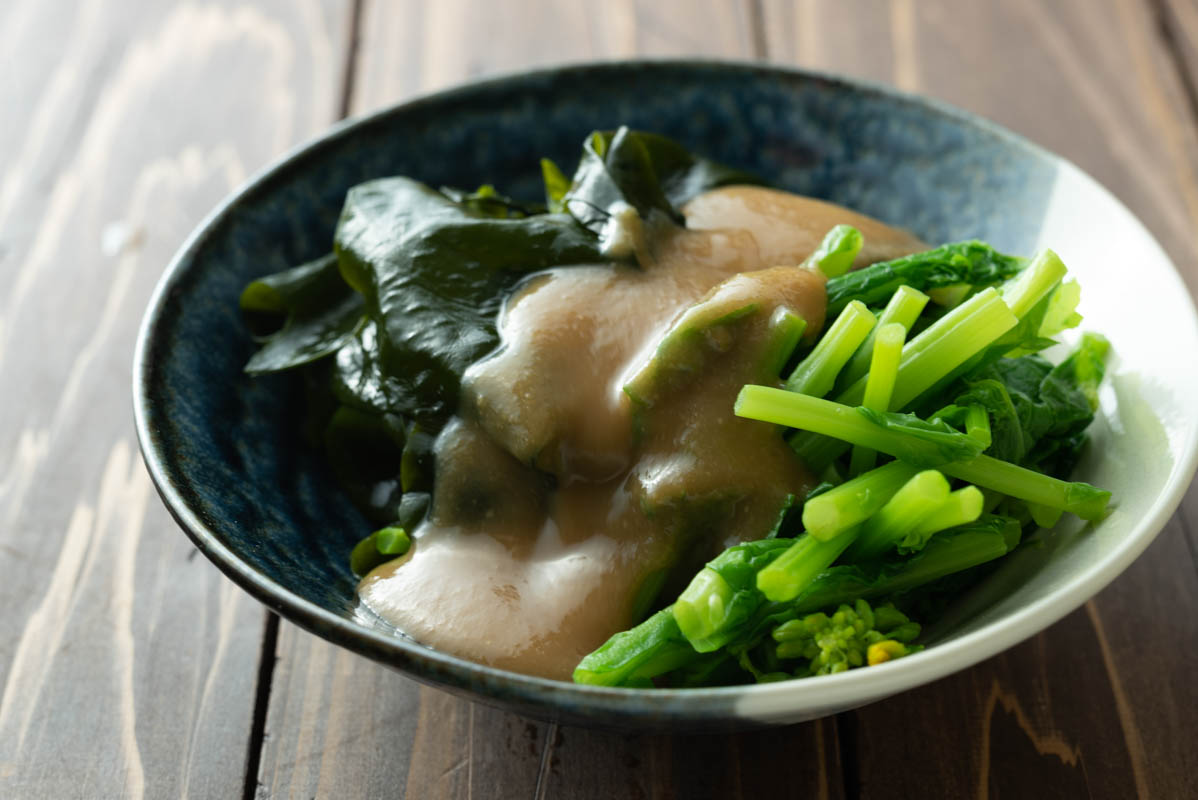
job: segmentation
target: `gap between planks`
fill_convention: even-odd
[[[1168,60],[1174,68],[1187,101],[1187,107],[1191,123],[1198,126],[1198,90],[1186,62],[1178,36],[1173,29],[1175,22],[1167,6],[1167,0],[1146,0],[1155,24],[1157,35],[1162,44]]]
[[[761,0],[744,0],[744,11],[748,24],[752,58],[758,60],[766,60],[768,56],[768,48],[764,17],[764,11]]]
[[[265,732],[270,703],[274,672],[278,659],[277,649],[280,618],[276,613],[267,609],[255,691],[255,702],[249,739],[247,743],[246,767],[242,800],[253,800],[257,795],[259,784],[259,772],[265,740]],[[347,32],[343,46],[342,78],[337,105],[337,121],[344,120],[349,114],[353,96],[357,69],[356,65],[361,33],[363,0],[349,0]]]
[[[337,119],[342,121],[349,116],[354,96],[357,73],[356,63],[361,39],[362,11],[364,0],[349,0],[350,7],[348,14],[347,36],[344,48],[344,59],[342,76],[340,101],[338,106]]]
[[[258,775],[265,738],[265,733],[275,666],[277,662],[277,648],[280,619],[274,612],[267,609],[255,691],[255,700],[250,735],[247,750],[246,768],[243,792],[243,800],[254,800],[258,786]]]

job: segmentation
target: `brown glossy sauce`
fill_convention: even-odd
[[[869,263],[918,250],[921,244],[908,234],[837,206],[766,189],[733,186],[700,196],[685,208],[688,228],[648,231],[644,268],[607,264],[556,269],[534,276],[510,299],[500,317],[501,349],[467,371],[462,414],[437,438],[434,505],[408,556],[380,566],[360,583],[360,598],[370,609],[428,646],[497,667],[566,680],[579,660],[616,632],[634,624],[663,584],[676,592],[697,567],[729,544],[761,537],[771,529],[787,494],[801,495],[813,481],[774,429],[732,416],[732,403],[744,383],[777,380],[765,370],[776,311],[782,307],[807,321],[809,333],[822,326],[825,300],[821,274],[796,268],[834,224],[847,223],[861,229],[867,245],[858,262]],[[711,319],[735,312],[735,321],[702,330],[697,369],[664,373],[648,408],[633,402],[622,388],[653,356],[665,331],[698,301]]]

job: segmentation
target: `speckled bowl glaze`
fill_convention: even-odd
[[[265,170],[218,207],[188,240],[165,272],[145,318],[136,350],[133,387],[138,435],[151,475],[169,509],[200,550],[243,588],[298,626],[423,681],[517,712],[573,723],[646,729],[702,729],[801,721],[867,703],[962,669],[1031,636],[1075,608],[1117,575],[1147,546],[1173,512],[1194,472],[1198,425],[1189,402],[1198,394],[1198,371],[1179,371],[1173,353],[1198,353],[1198,325],[1189,295],[1162,251],[1138,221],[1108,192],[1067,162],[983,120],[928,100],[830,76],[752,65],[687,61],[580,65],[485,81],[422,98],[337,127]],[[238,292],[249,280],[326,253],[346,189],[366,179],[402,173],[436,185],[472,186],[486,180],[517,196],[539,197],[539,156],[572,164],[584,133],[621,124],[663,133],[710,157],[764,175],[782,188],[831,200],[909,229],[930,242],[979,237],[1018,254],[1051,244],[1083,284],[1086,327],[1106,333],[1117,355],[1102,397],[1102,416],[1078,477],[1114,490],[1117,508],[1096,527],[1062,524],[1048,539],[1048,547],[1021,550],[930,633],[931,646],[920,654],[866,670],[770,685],[678,691],[615,690],[572,685],[495,670],[424,648],[355,613],[355,582],[347,566],[347,551],[368,526],[340,493],[318,456],[299,443],[300,393],[287,377],[249,379],[241,370],[254,348],[237,312]],[[1127,292],[1121,275],[1134,266],[1137,292]]]

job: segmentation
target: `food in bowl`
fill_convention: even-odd
[[[1092,336],[1056,367],[1037,355],[1063,329],[1077,325],[1078,292],[1051,251],[1027,262],[974,241],[929,248],[910,234],[835,205],[762,187],[754,178],[699,158],[663,137],[623,129],[589,136],[572,179],[544,161],[545,204],[512,201],[486,185],[478,191],[436,190],[406,178],[379,178],[349,191],[330,255],[247,286],[240,304],[263,341],[248,372],[301,371],[308,392],[308,438],[325,449],[342,484],[379,528],[351,553],[363,606],[424,644],[483,663],[524,673],[612,686],[694,686],[832,672],[901,657],[918,647],[919,626],[908,617],[937,607],[1017,545],[1027,528],[1052,525],[1063,511],[1098,519],[1110,494],[1066,479],[1083,444],[1106,351],[1105,340]]]

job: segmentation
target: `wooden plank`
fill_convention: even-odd
[[[1150,0],[1159,17],[1162,37],[1169,54],[1179,62],[1181,67],[1181,81],[1192,107],[1198,106],[1198,7],[1190,0]]]
[[[328,123],[335,114],[344,8],[340,2],[166,3],[103,0],[19,0],[0,9],[0,109],[0,285],[0,385],[7,387],[0,408],[0,743],[0,797],[239,796],[243,786],[265,612],[196,553],[158,502],[137,453],[129,405],[129,365],[138,323],[162,268],[185,235],[224,194],[283,149]]]
[[[262,765],[262,796],[394,796],[405,792],[409,797],[430,798],[469,796],[487,797],[498,786],[509,796],[531,796],[536,785],[544,726],[488,707],[464,702],[444,692],[421,686],[384,667],[349,653],[285,623],[281,629]]]
[[[264,796],[320,796],[331,786],[365,796],[404,789],[407,797],[518,796],[587,798],[634,797],[756,796],[769,788],[772,796],[842,797],[834,720],[765,733],[706,737],[630,736],[536,723],[425,688],[362,659],[351,657],[290,625],[282,625],[260,774]],[[700,50],[710,55],[745,56],[752,54],[752,20],[732,3],[611,3],[598,7],[544,1],[526,4],[522,16],[503,7],[453,2],[440,4],[367,2],[363,9],[352,110],[357,113],[476,76],[568,59],[675,54]],[[768,755],[778,746],[788,754],[783,764]]]
[[[560,3],[549,0],[525,0],[519,14],[503,4],[450,0],[433,4],[412,0],[397,2],[365,0],[352,107],[357,112],[377,108],[421,92],[436,90],[475,77],[562,62],[640,56],[675,56],[698,52],[709,56],[746,57],[754,53],[751,19],[738,3],[725,0],[650,2],[643,0],[615,0],[601,4]]]
[[[284,623],[281,629],[261,771],[260,796],[326,796],[334,786],[360,796],[403,795],[414,798],[487,797],[502,787],[503,796],[591,798],[632,797],[760,796],[842,798],[835,720],[738,735],[640,736],[570,728],[536,722],[425,687]],[[772,754],[780,751],[790,754],[782,763]]]
[[[844,757],[859,765],[849,791],[867,796],[1195,796],[1193,743],[1198,740],[1198,725],[1189,712],[1198,702],[1193,676],[1198,630],[1189,611],[1198,599],[1194,554],[1198,491],[1192,486],[1183,508],[1152,547],[1120,579],[1077,612],[1033,640],[964,673],[842,717]],[[862,76],[940,97],[989,117],[1065,155],[1111,187],[1159,237],[1193,289],[1198,288],[1198,164],[1193,107],[1161,33],[1154,4],[1133,2],[993,3],[777,2],[764,2],[764,25],[769,56],[802,65]],[[1169,4],[1192,32],[1193,9]]]
[[[1179,65],[1181,87],[1191,115],[1198,115],[1198,7],[1186,0],[1152,0],[1159,14],[1160,32],[1164,45],[1162,49],[1174,58]],[[1182,505],[1182,522],[1189,538],[1192,556],[1198,569],[1198,490],[1192,487]],[[1192,257],[1186,266],[1193,272],[1198,272],[1198,265]]]
[[[836,719],[829,718],[812,723],[732,735],[622,735],[568,728],[552,730],[544,761],[543,796],[599,800],[612,797],[631,798],[818,798],[825,800],[844,797],[841,766],[838,756]]]

